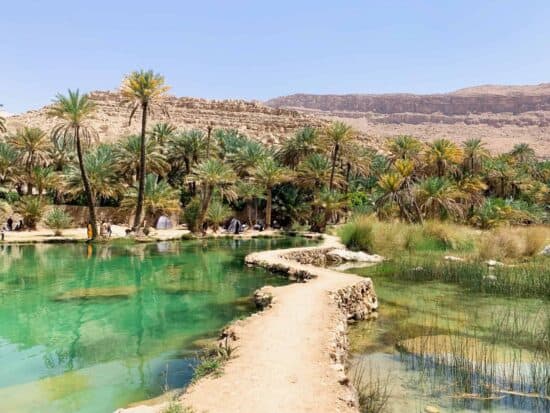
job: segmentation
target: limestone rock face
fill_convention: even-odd
[[[426,95],[404,94],[370,94],[324,95],[298,94],[276,98],[265,103],[275,108],[290,108],[328,118],[336,118],[346,121],[362,132],[379,141],[383,138],[404,134],[409,134],[428,141],[437,138],[446,138],[459,141],[471,138],[480,138],[487,142],[489,149],[495,152],[503,152],[511,149],[515,143],[527,142],[543,157],[550,157],[550,83],[531,86],[485,86],[462,89],[451,93]]]
[[[268,107],[260,103],[241,100],[211,100],[195,98],[169,96],[161,101],[158,109],[153,111],[148,122],[149,126],[159,122],[168,122],[181,129],[188,129],[197,128],[206,132],[207,126],[211,123],[214,129],[234,129],[245,134],[251,138],[259,140],[267,144],[276,144],[293,134],[296,130],[305,126],[323,126],[327,121],[311,115],[292,110]],[[90,98],[97,106],[97,113],[91,123],[99,135],[99,140],[107,142],[113,141],[125,135],[139,132],[139,110],[130,126],[129,121],[130,109],[122,104],[122,97],[118,92],[112,92],[97,91],[90,93]],[[23,126],[36,126],[48,131],[56,124],[56,120],[47,117],[48,106],[44,108],[9,117],[7,121],[8,131],[12,132]]]

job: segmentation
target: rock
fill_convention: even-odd
[[[497,281],[497,277],[495,275],[491,274],[485,276],[484,275],[483,280],[493,282]]]
[[[427,413],[439,413],[440,411],[438,407],[430,405],[428,405],[424,408],[424,412]]]
[[[550,244],[548,245],[546,245],[542,251],[540,253],[541,255],[550,256]]]
[[[465,261],[464,258],[453,256],[452,256],[449,255],[444,257],[444,260],[454,262],[458,262]]]
[[[379,263],[383,261],[384,257],[375,254],[371,255],[365,253],[360,251],[356,252],[344,249],[333,249],[327,252],[327,258],[337,262],[344,261],[366,262],[369,263]]]
[[[506,265],[498,261],[494,260],[489,260],[485,262],[488,265],[486,266],[492,267],[502,266]]]
[[[262,310],[271,306],[274,298],[273,293],[273,286],[264,286],[254,292],[253,297],[253,301],[257,309]]]
[[[127,298],[137,292],[137,288],[134,286],[124,286],[120,287],[103,287],[81,288],[70,290],[60,294],[53,298],[54,301],[85,300],[90,299],[124,298]]]
[[[372,318],[372,314],[378,310],[378,301],[373,286],[372,282],[369,278],[352,286],[347,287],[337,291],[335,294],[335,300],[338,306],[344,313],[348,320],[364,320]]]

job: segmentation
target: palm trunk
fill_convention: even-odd
[[[143,101],[142,106],[142,114],[141,135],[140,144],[141,142],[140,153],[139,182],[138,189],[138,196],[135,215],[133,227],[134,231],[138,228],[141,223],[143,219],[143,209],[145,184],[146,166],[145,148],[146,140],[146,135],[147,113],[148,103]]]
[[[82,148],[80,138],[80,129],[77,125],[75,128],[75,138],[76,142],[77,154],[81,176],[82,178],[88,205],[89,215],[89,220],[92,227],[92,239],[96,239],[98,235],[97,226],[97,218],[96,218],[94,201],[90,184],[84,167],[83,158]]]
[[[210,156],[210,142],[211,136],[212,126],[209,125],[207,129],[207,140],[206,155],[206,159],[208,160]]]
[[[247,212],[248,224],[251,228],[253,226],[252,215],[252,209],[251,200],[249,200],[246,202]]]
[[[202,202],[201,208],[197,221],[197,226],[196,230],[199,231],[198,230],[202,231],[202,229],[206,216],[211,198],[212,196],[213,188],[209,187],[206,187],[204,192],[204,196]]]
[[[272,204],[272,190],[269,186],[267,189],[266,200],[266,209],[265,213],[266,215],[266,219],[265,228],[267,229],[271,227],[271,216],[272,210],[271,212]]]
[[[335,171],[336,164],[338,152],[339,150],[339,146],[337,143],[334,148],[332,163],[331,174],[330,176],[329,189],[331,192],[333,189],[333,183]]]

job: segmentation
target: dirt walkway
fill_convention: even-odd
[[[309,247],[297,249],[267,251],[249,255],[246,261],[258,264],[275,264],[310,273],[317,277],[305,283],[296,283],[273,289],[274,301],[273,307],[237,323],[235,328],[238,338],[235,344],[238,348],[236,357],[228,362],[221,377],[203,379],[188,389],[179,400],[185,406],[191,406],[194,412],[225,413],[318,413],[357,412],[357,408],[349,405],[349,401],[353,399],[350,388],[339,383],[343,376],[342,365],[331,360],[331,346],[335,339],[335,331],[342,316],[329,292],[365,281],[365,278],[300,263],[281,256],[292,251],[341,246],[335,237],[327,237],[322,247]],[[125,413],[138,413],[161,412],[167,404],[154,406],[140,406],[124,410]]]

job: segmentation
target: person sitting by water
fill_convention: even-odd
[[[7,220],[7,229],[8,231],[12,231],[13,229],[13,221],[12,217],[9,217]]]

